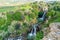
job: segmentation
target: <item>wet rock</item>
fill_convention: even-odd
[[[50,24],[49,28],[50,26],[50,33],[49,33],[45,36],[44,37],[42,40],[60,40],[60,23],[54,23]]]

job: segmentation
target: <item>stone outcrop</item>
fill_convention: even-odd
[[[49,25],[50,29],[50,33],[49,33],[45,36],[44,37],[42,40],[60,40],[60,23],[52,23]]]

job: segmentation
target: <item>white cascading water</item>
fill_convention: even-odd
[[[45,11],[43,15],[40,19],[40,20],[44,20],[46,12]]]
[[[32,36],[30,37],[35,36],[36,36],[36,26],[34,24],[31,32],[30,34],[29,32],[29,36]]]

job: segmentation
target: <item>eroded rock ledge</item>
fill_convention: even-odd
[[[45,36],[44,37],[42,40],[60,40],[60,23],[56,22],[58,23],[52,23],[49,25],[50,29],[50,33],[49,33]]]

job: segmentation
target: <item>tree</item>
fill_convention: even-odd
[[[23,14],[20,12],[15,12],[15,14],[13,16],[13,20],[22,21],[25,19]]]
[[[21,26],[20,23],[16,23],[15,27],[16,33],[17,36],[19,34],[19,30]]]
[[[15,28],[17,31],[19,29],[21,25],[19,24],[21,23],[16,23]]]

